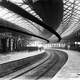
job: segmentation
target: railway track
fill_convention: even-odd
[[[26,72],[21,75],[19,75],[11,79],[12,80],[14,80],[18,78],[19,79],[23,79],[24,80],[24,77],[25,79],[25,75],[27,78],[25,80],[29,80],[30,79],[36,80],[37,78],[43,74],[44,74],[45,71],[48,70],[49,67],[51,66],[51,61],[54,60],[53,64],[54,62],[54,65],[57,61],[57,58],[55,57],[59,57],[55,54],[53,54],[47,53],[50,54],[50,57],[42,63],[41,64],[37,66],[33,69],[26,73]],[[50,66],[48,65],[49,63],[50,65]],[[44,69],[45,69],[45,70],[44,71]]]
[[[26,67],[25,65],[25,68],[22,69],[8,75],[1,78],[0,79],[1,80],[11,80],[11,79],[21,75],[28,72],[33,69],[45,62],[51,55],[49,54],[43,59],[42,59],[34,64],[30,66]]]
[[[12,73],[22,69],[26,67],[25,66],[27,67],[33,64],[34,64],[42,59],[43,59],[48,55],[44,52],[42,53],[37,55],[29,56],[30,57],[24,56],[26,57],[18,60],[16,60],[9,62],[1,64],[0,65],[0,78]]]
[[[58,56],[58,60],[56,64],[54,66],[54,64],[50,67],[52,68],[48,68],[50,69],[46,71],[45,74],[44,74],[36,79],[38,80],[42,80],[46,79],[47,80],[51,80],[62,67],[67,61],[68,60],[68,56],[65,52],[57,50],[54,50]],[[53,51],[53,50],[52,49],[52,51]]]
[[[54,50],[53,52],[53,50],[51,51],[51,50],[47,52],[48,56],[45,58],[41,60],[35,64],[34,64],[31,66],[18,71],[7,76],[5,76],[5,77],[0,79],[1,80],[45,80],[43,79],[48,80],[49,80],[57,73],[67,60],[68,58],[67,54],[64,53],[60,51],[61,52],[57,51]]]

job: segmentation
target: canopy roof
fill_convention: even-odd
[[[0,4],[1,5],[0,8],[0,22],[1,20],[3,24],[9,23],[9,24],[13,24],[19,29],[18,27],[20,27],[26,30],[26,31],[31,33],[32,34],[42,37],[51,41],[55,41],[53,40],[57,39],[56,36],[49,31],[43,27],[33,22],[28,19],[27,19],[12,11],[3,6],[2,5],[4,4]],[[61,35],[62,39],[63,38],[75,32],[79,29],[79,25],[80,13],[80,1],[78,0],[63,0],[63,11],[64,9],[63,13],[63,17],[59,25],[54,28],[55,27],[53,27],[57,33]],[[31,14],[37,18],[41,21],[44,21],[43,17],[39,16],[41,15],[36,12],[38,11],[36,11],[32,8],[33,7],[29,5],[28,0],[8,0],[6,1],[10,1],[10,2],[15,4]],[[35,1],[39,1],[37,0],[32,0]],[[4,22],[4,21],[8,21],[5,23]],[[10,26],[8,27],[12,27],[14,26]],[[2,0],[4,1],[6,0]]]

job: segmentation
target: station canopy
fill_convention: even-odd
[[[74,33],[80,29],[79,25],[80,23],[80,0],[50,0],[52,1],[53,1],[53,3],[57,3],[58,2],[57,6],[55,5],[56,6],[51,6],[46,8],[46,7],[48,4],[47,5],[46,1],[49,1],[49,0],[0,0],[0,24],[3,24],[8,26],[9,27],[13,27],[14,24],[16,29],[21,29],[32,34],[39,36],[53,42],[58,39],[52,32],[50,32],[51,29],[53,29],[54,32],[54,30],[63,38],[67,36],[69,36],[69,35]],[[26,18],[25,18],[22,16],[11,10],[6,7],[3,6],[2,2],[6,2],[4,1],[10,2],[16,5],[21,8],[25,11],[29,13],[41,21],[50,26],[49,28],[51,28],[50,30],[49,30],[38,24]],[[45,5],[46,6],[41,5],[38,4],[41,3],[42,5],[42,1]],[[14,10],[18,11],[17,9]],[[56,13],[53,14],[53,12],[54,12]],[[60,5],[60,6],[58,5],[59,3]],[[51,3],[51,1],[50,3],[49,6]],[[49,13],[48,11],[49,9]],[[57,9],[57,13],[56,11]],[[31,38],[33,38],[32,36]],[[52,14],[51,12],[52,11]]]

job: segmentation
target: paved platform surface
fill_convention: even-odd
[[[60,50],[66,52],[68,55],[68,61],[66,63],[61,69],[55,76],[55,78],[54,76],[52,80],[80,80],[80,52],[69,50]]]
[[[8,54],[4,55],[0,54],[0,64],[6,63],[9,62],[18,60],[24,58],[37,55],[42,53],[46,51],[42,50],[41,51],[39,50],[37,51],[29,52],[25,51],[21,52],[11,52]]]

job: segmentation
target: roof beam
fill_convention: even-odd
[[[53,29],[49,26],[44,23],[40,20],[35,17],[26,11],[15,4],[11,2],[6,0],[2,0],[0,3],[0,5],[8,9],[21,16],[26,19],[28,19],[38,24],[46,29],[57,36],[59,39],[60,42],[61,38],[59,34]]]
[[[21,33],[27,35],[31,36],[44,40],[48,43],[49,43],[49,40],[46,39],[42,37],[29,33],[25,31],[16,29],[14,28],[8,27],[3,24],[4,25],[0,25],[0,28],[4,28],[4,31],[6,29],[10,30]]]

